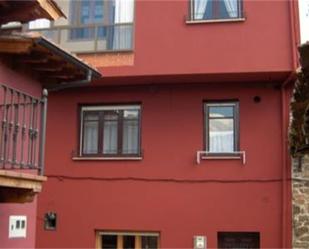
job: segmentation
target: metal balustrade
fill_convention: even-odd
[[[38,170],[39,175],[42,175],[44,171],[44,153],[45,139],[46,123],[47,101],[47,91],[43,90],[43,97],[39,99],[10,87],[0,84],[0,119],[1,123],[0,128],[0,169],[29,169]]]
[[[120,24],[106,25],[97,24],[79,25],[65,25],[53,26],[46,28],[40,28],[28,30],[31,31],[38,32],[55,43],[60,45],[63,48],[71,52],[78,53],[110,52],[119,51],[133,51],[133,41],[134,27],[133,23],[118,23]]]

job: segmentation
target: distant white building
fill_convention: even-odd
[[[299,7],[300,23],[301,41],[301,43],[304,43],[309,41],[309,0],[299,0]]]

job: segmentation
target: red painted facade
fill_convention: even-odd
[[[49,98],[49,109],[47,129],[46,174],[48,178],[38,199],[38,209],[36,247],[95,248],[95,230],[114,231],[160,232],[160,248],[192,248],[194,235],[203,235],[207,237],[209,249],[217,247],[217,232],[260,232],[261,248],[291,247],[291,218],[290,167],[287,152],[288,99],[291,89],[282,87],[293,79],[288,77],[295,69],[295,46],[298,41],[294,3],[290,1],[244,1],[245,21],[232,23],[185,24],[185,16],[188,12],[188,1],[135,1],[135,45],[133,66],[102,68],[103,79],[87,88],[79,88],[52,93]],[[130,161],[110,161],[106,160],[82,161],[72,160],[72,155],[77,151],[79,142],[79,105],[85,103],[141,103],[141,146],[143,153],[142,160]],[[247,159],[244,166],[240,160],[202,160],[199,166],[196,162],[196,151],[204,149],[203,103],[207,100],[239,100],[240,150],[245,151]],[[44,214],[51,211],[57,213],[57,228],[54,232],[44,230],[43,222]],[[258,104],[252,100],[255,96],[262,98]]]
[[[34,248],[35,246],[36,213],[37,207],[37,203],[36,198],[33,202],[25,204],[0,204],[0,248]],[[42,95],[42,85],[37,81],[23,73],[17,72],[9,68],[1,62],[0,65],[0,83],[9,87],[14,88],[38,98]],[[26,238],[9,238],[9,216],[27,216],[27,221]]]

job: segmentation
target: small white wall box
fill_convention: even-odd
[[[27,217],[25,216],[10,216],[9,219],[9,238],[25,238],[26,236],[27,221]]]
[[[206,249],[207,247],[207,245],[206,236],[194,236],[194,249]]]

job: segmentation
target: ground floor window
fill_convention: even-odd
[[[97,244],[96,248],[101,249],[159,249],[159,233],[137,233],[127,232],[129,233],[123,232],[97,232]]]
[[[260,248],[260,233],[258,232],[218,232],[218,248],[238,248],[255,249]]]

